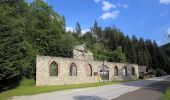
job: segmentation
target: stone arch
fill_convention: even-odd
[[[88,64],[86,67],[87,76],[92,76],[92,72],[93,72],[91,64]]]
[[[77,67],[75,63],[71,63],[70,68],[70,76],[77,76]]]
[[[49,75],[52,76],[58,76],[58,65],[54,60],[49,66]]]
[[[109,67],[105,66],[107,65],[103,65],[99,68],[100,80],[103,81],[109,81]]]
[[[127,76],[128,72],[127,73],[127,69],[126,65],[123,69],[123,75],[126,76]]]
[[[131,72],[132,76],[135,76],[135,69],[136,68],[132,67]]]
[[[114,68],[114,76],[118,76],[118,67],[116,65]]]

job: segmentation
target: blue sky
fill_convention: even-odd
[[[71,30],[74,29],[76,22],[80,22],[83,32],[87,31],[93,24],[95,20],[97,21],[99,25],[103,27],[116,25],[115,26],[118,28],[126,35],[132,36],[134,33],[138,38],[140,37],[144,37],[142,38],[147,39],[156,40],[159,46],[168,42],[168,39],[166,38],[166,34],[170,34],[170,0],[44,0],[51,6],[52,6],[55,11],[61,15],[65,15],[66,21],[67,30]]]

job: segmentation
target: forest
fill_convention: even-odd
[[[87,47],[93,52],[95,60],[106,60],[110,62],[114,62],[133,63],[137,64],[141,66],[146,66],[154,70],[161,70],[168,74],[170,73],[170,59],[166,52],[158,46],[156,42],[149,39],[138,38],[134,35],[131,37],[125,35],[120,29],[115,26],[108,26],[103,28],[99,25],[97,21],[94,21],[94,25],[91,26],[89,31],[84,34],[82,32],[81,26],[78,21],[75,25],[75,31],[66,31],[66,22],[65,17],[61,15],[56,12],[46,3],[42,0],[35,0],[31,3],[28,3],[23,0],[1,0],[0,3],[0,91],[6,90],[11,88],[11,84],[17,83],[24,78],[35,79],[35,67],[36,55],[44,55],[60,57],[72,57],[72,49],[77,45],[81,44],[86,43]]]
[[[170,58],[170,43],[166,43],[168,44],[163,45],[160,47],[162,51],[163,50]]]

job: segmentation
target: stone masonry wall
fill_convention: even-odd
[[[103,62],[101,61],[95,61],[81,60],[69,58],[56,57],[44,56],[37,56],[36,59],[36,86],[42,86],[57,85],[72,84],[89,83],[98,82],[102,81],[100,79],[99,71],[101,67],[102,65],[103,67]],[[139,75],[138,74],[138,65],[132,64],[117,63],[111,62],[104,62],[104,65],[108,67],[109,69],[109,81],[119,80],[128,79],[137,79]],[[49,68],[50,64],[54,61],[58,64],[58,76],[50,76],[49,72]],[[77,76],[70,76],[69,71],[70,73],[70,65],[73,63],[75,63],[77,67]],[[92,76],[87,76],[87,72],[86,67],[90,64],[92,68]],[[118,76],[114,76],[114,69],[116,65],[118,68],[119,74]],[[123,75],[123,71],[124,66],[126,66],[128,71],[128,75],[126,76]],[[135,76],[132,75],[131,72],[132,67],[136,68],[135,69]],[[99,73],[96,75],[94,75],[94,73]]]

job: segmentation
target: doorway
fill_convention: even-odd
[[[109,81],[109,68],[108,67],[104,65],[104,67],[103,65],[100,69],[99,75],[100,73],[100,81],[102,82]]]

